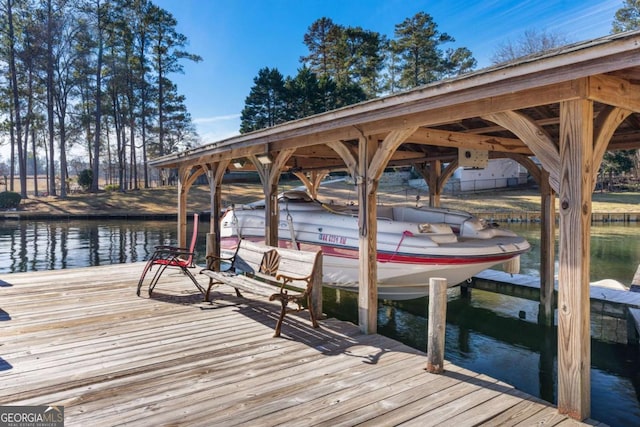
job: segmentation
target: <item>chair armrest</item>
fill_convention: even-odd
[[[157,263],[161,262],[166,263],[173,265],[186,265],[187,262],[190,267],[195,267],[194,260],[195,252],[191,252],[187,250],[174,250],[177,249],[183,249],[181,248],[172,248],[174,249],[156,250],[149,261],[149,262],[153,263]]]
[[[195,252],[191,252],[187,249],[181,248],[174,248],[172,249],[162,250],[158,250],[154,252],[154,258],[158,259],[159,258],[173,258],[181,256],[189,257],[195,255]]]
[[[184,247],[180,247],[168,245],[160,245],[153,247],[157,250],[176,251],[188,251],[189,249]]]

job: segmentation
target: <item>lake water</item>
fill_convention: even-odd
[[[446,337],[446,359],[458,365],[502,380],[528,393],[556,404],[557,352],[556,329],[539,326],[536,322],[537,303],[496,294],[473,290],[471,298],[462,297],[458,289],[454,288],[449,291]],[[176,223],[169,221],[110,221],[0,221],[0,274],[18,272],[70,268],[142,261],[149,257],[155,245],[175,243]],[[613,426],[640,425],[640,353],[637,346],[626,345],[626,322],[592,312],[592,418]],[[603,224],[592,227],[591,254],[591,280],[611,278],[629,284],[640,261],[640,225]],[[379,332],[426,352],[428,300],[422,298],[409,301],[380,303],[378,317]],[[349,292],[325,289],[324,308],[328,315],[357,323],[357,296]],[[533,246],[532,251],[521,258],[521,273],[538,275],[539,261],[539,224],[508,224],[509,228],[527,237]],[[208,223],[202,222],[198,250],[200,263],[204,263],[204,244]]]

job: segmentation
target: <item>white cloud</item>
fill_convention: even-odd
[[[197,118],[193,119],[193,121],[196,125],[201,124],[221,122],[228,121],[236,121],[240,118],[241,114],[232,114],[228,115],[216,116],[209,117],[205,117]]]
[[[224,140],[240,134],[237,130],[225,130],[202,132],[199,129],[198,134],[202,143],[205,144],[211,143]]]
[[[240,122],[240,114],[235,114],[231,115],[218,116],[198,118],[192,120],[194,124],[202,142],[206,144],[226,139],[239,134]]]
[[[239,134],[240,122],[241,114],[228,114],[230,115],[225,115],[205,117],[199,117],[192,119],[202,143],[205,144],[223,140]]]
[[[564,30],[567,34],[575,37],[574,42],[602,37],[610,34],[612,27],[612,22],[620,5],[619,0],[607,0],[588,6],[555,15],[553,19],[549,20],[549,26],[553,29],[560,31]],[[567,28],[574,29],[567,32]]]

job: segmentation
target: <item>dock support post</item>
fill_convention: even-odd
[[[378,181],[371,179],[368,174],[368,167],[377,147],[377,140],[361,137],[359,141],[357,183],[359,206],[359,215],[358,219],[359,229],[359,282],[358,301],[359,325],[362,332],[366,334],[372,334],[377,332],[377,312],[378,304],[377,281],[377,213],[376,196]]]
[[[469,284],[461,284],[460,287],[460,294],[461,298],[466,299],[464,300],[469,300],[471,297],[472,290]]]
[[[178,247],[186,247],[187,243],[186,233],[187,227],[187,198],[190,186],[189,181],[189,173],[191,172],[191,168],[185,166],[181,166],[178,171],[178,204],[177,209],[178,213],[177,236]]]
[[[220,254],[219,250],[217,234],[215,233],[206,233],[206,250],[207,264],[207,268],[216,271],[220,271],[220,262],[219,258]],[[214,262],[210,262],[211,259]]]
[[[560,219],[558,309],[558,369],[557,404],[559,413],[566,414],[577,420],[583,420],[590,416],[591,394],[590,368],[591,364],[590,306],[589,270],[590,266],[590,251],[591,201],[593,165],[593,101],[585,99],[560,102],[560,138],[559,142],[560,168],[559,172],[560,182],[559,200],[560,204]]]
[[[626,316],[627,324],[627,345],[638,345],[640,341],[639,339],[640,329],[640,309],[633,308],[628,306],[626,310],[627,314]]]
[[[429,283],[428,338],[427,349],[427,363],[426,370],[431,373],[442,373],[444,369],[445,336],[446,324],[447,280],[443,278],[430,278]]]
[[[555,303],[554,299],[555,277],[555,222],[556,218],[555,207],[555,194],[549,182],[549,173],[542,169],[541,174],[540,190],[541,192],[541,229],[540,252],[540,300],[538,316],[538,323],[547,326],[554,326]]]
[[[209,232],[207,236],[206,246],[207,256],[218,258],[220,257],[220,214],[222,210],[222,179],[229,163],[228,159],[220,162],[210,164],[209,169],[207,174],[210,188],[210,223]],[[219,270],[220,264],[219,259],[215,262],[215,270]]]

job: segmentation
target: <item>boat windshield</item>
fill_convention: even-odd
[[[315,201],[309,194],[303,191],[288,191],[280,194],[278,198],[279,200],[283,200],[289,202],[302,202],[307,203]]]
[[[295,190],[284,192],[279,194],[278,197],[279,202],[294,203],[310,203],[316,201],[304,191],[299,191]],[[264,209],[265,205],[265,200],[260,200],[250,203],[244,206],[247,208],[254,209]]]

